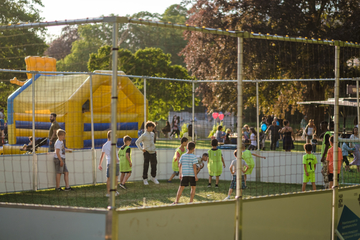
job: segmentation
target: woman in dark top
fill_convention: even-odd
[[[171,132],[171,127],[169,121],[166,121],[166,126],[162,129],[162,133],[163,133],[165,137],[169,137],[168,134],[169,133]]]
[[[285,120],[284,122],[284,126],[281,130],[281,134],[282,132],[284,134],[283,141],[283,148],[285,151],[290,152],[293,147],[293,141],[295,141],[295,136],[294,135],[292,127],[290,127],[290,125],[289,121]],[[292,136],[294,139],[294,140],[292,140]]]

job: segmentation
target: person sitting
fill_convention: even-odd
[[[27,151],[31,151],[32,149],[32,136],[29,136],[29,143],[28,144],[24,144],[22,148],[22,150]]]

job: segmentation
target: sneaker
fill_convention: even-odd
[[[110,194],[108,193],[104,195],[106,196],[104,197],[110,197]]]
[[[144,186],[145,185],[149,185],[148,181],[146,180],[148,179],[143,179]]]
[[[217,185],[216,183],[215,188],[218,188],[218,184]]]
[[[211,187],[211,183],[209,183],[207,187],[210,188]]]
[[[223,200],[229,200],[230,198],[230,196],[228,196]]]
[[[74,188],[73,190],[70,186],[69,188],[65,188],[65,191],[74,191]]]
[[[156,184],[159,184],[158,180],[156,178],[152,177],[151,180],[153,182]]]
[[[171,183],[173,182],[168,180],[168,181],[166,182]]]
[[[60,192],[61,191],[65,191],[61,188],[56,188],[56,191]]]
[[[118,185],[121,187],[121,188],[126,190],[127,188],[125,185],[121,184]]]
[[[119,192],[117,191],[116,190],[115,196],[119,196]]]

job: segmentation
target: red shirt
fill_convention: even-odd
[[[326,159],[329,162],[328,167],[328,171],[329,173],[333,173],[333,166],[334,159],[333,157],[334,153],[334,149],[332,146],[328,151]],[[342,152],[341,148],[338,147],[338,173],[340,173],[340,170],[342,165],[343,155],[342,157]]]

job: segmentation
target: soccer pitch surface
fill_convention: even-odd
[[[0,202],[4,202],[47,205],[53,205],[77,207],[98,208],[105,208],[109,205],[108,197],[105,197],[106,191],[106,184],[99,184],[95,186],[80,186],[74,187],[75,191],[65,192],[58,192],[53,189],[4,194],[0,195]],[[118,187],[119,196],[116,197],[116,207],[123,209],[135,208],[144,206],[144,197],[146,206],[152,206],[169,205],[173,203],[175,199],[180,180],[176,179],[170,183],[161,180],[159,185],[150,182],[148,186],[144,186],[142,181],[137,181],[126,183],[127,191]],[[243,198],[251,197],[272,195],[286,193],[301,192],[301,185],[296,184],[247,182],[248,189],[243,190]],[[196,194],[193,202],[202,202],[223,200],[227,195],[230,184],[230,181],[219,181],[219,188],[215,188],[213,179],[213,184],[211,188],[207,187],[208,179],[200,179],[197,183]],[[179,203],[188,203],[190,195],[190,187],[186,187],[183,193]],[[307,190],[311,190],[310,184],[307,184]],[[235,190],[230,198],[234,199]],[[319,190],[323,186],[317,186]]]

